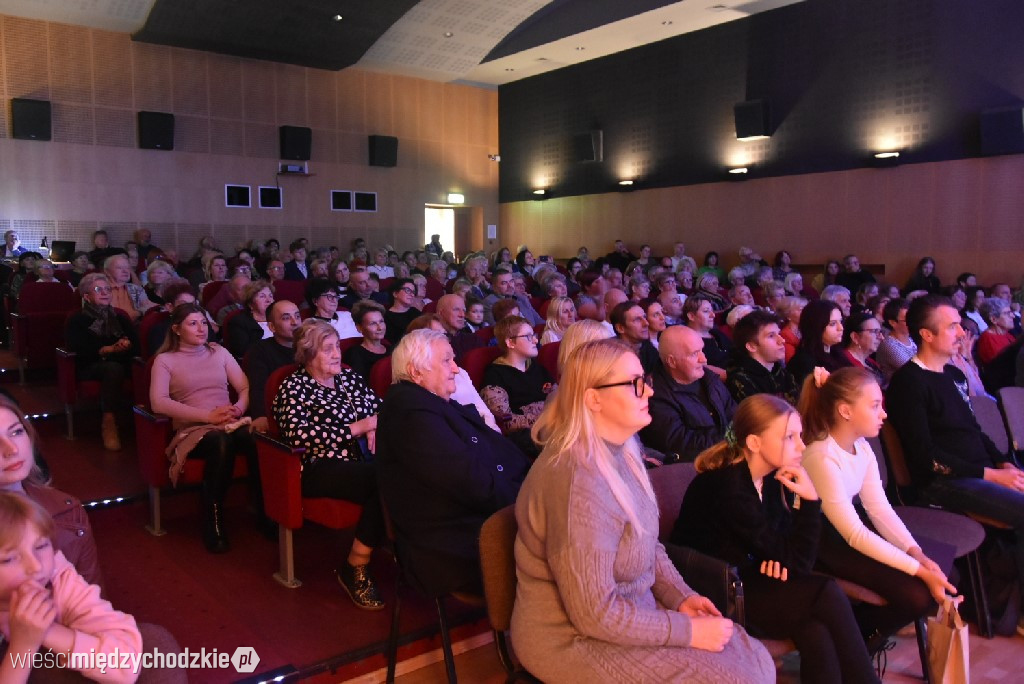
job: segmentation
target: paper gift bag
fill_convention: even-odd
[[[947,598],[939,608],[936,617],[928,619],[927,632],[928,659],[927,666],[932,684],[970,684],[968,630],[959,613],[958,607],[962,599]]]

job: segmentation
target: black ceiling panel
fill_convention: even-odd
[[[339,70],[356,63],[382,34],[416,4],[418,0],[289,0],[157,0],[143,28],[133,36],[134,40],[331,70]],[[342,15],[342,21],[334,21],[334,15]]]

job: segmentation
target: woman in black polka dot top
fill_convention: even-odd
[[[357,503],[363,508],[347,563],[336,569],[338,580],[358,607],[371,610],[384,608],[368,570],[371,553],[383,538],[384,526],[377,490],[376,467],[370,459],[375,448],[377,417],[380,400],[355,372],[342,367],[338,334],[330,324],[316,319],[309,319],[295,332],[294,345],[296,360],[301,366],[281,384],[273,402],[273,413],[285,441],[295,447],[303,447],[302,496],[340,499]]]

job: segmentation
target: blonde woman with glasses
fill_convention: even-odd
[[[518,534],[515,549],[518,583],[510,633],[517,656],[532,674],[549,683],[585,681],[732,682],[774,682],[776,670],[766,650],[685,583],[658,541],[658,508],[642,462],[642,449],[634,434],[650,421],[647,405],[651,392],[638,357],[626,345],[613,339],[583,343],[568,359],[561,387],[533,428],[533,437],[544,449],[527,476],[516,503]]]

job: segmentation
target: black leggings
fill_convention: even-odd
[[[370,548],[377,548],[384,537],[384,525],[377,488],[376,467],[373,462],[349,461],[332,458],[321,458],[311,464],[304,466],[302,474],[302,497],[319,497],[345,500],[362,506],[362,512],[355,530],[355,538]]]
[[[776,639],[792,639],[800,653],[801,662],[800,673],[801,682],[812,683],[825,682],[862,683],[879,681],[853,615],[849,601],[835,581],[824,576],[809,574],[790,574],[788,581],[783,582],[758,574],[745,573],[744,577],[747,627],[752,635]]]
[[[129,369],[126,363],[118,361],[100,360],[80,370],[78,377],[83,380],[99,381],[101,385],[100,396],[101,408],[102,412],[114,412],[120,409],[125,403],[124,382],[129,376]]]
[[[861,603],[853,609],[863,634],[869,634],[876,630],[887,637],[902,627],[935,610],[936,606],[924,582],[917,578],[868,557],[851,547],[827,520],[823,521],[816,568],[830,575],[854,582],[871,590],[886,599],[887,606],[875,606]]]
[[[203,479],[203,493],[204,503],[222,503],[230,486],[235,465],[236,453],[245,456],[248,466],[249,493],[252,505],[256,508],[257,513],[262,514],[263,508],[256,444],[249,430],[244,426],[230,433],[220,430],[212,430],[205,434],[187,457],[205,460]]]

